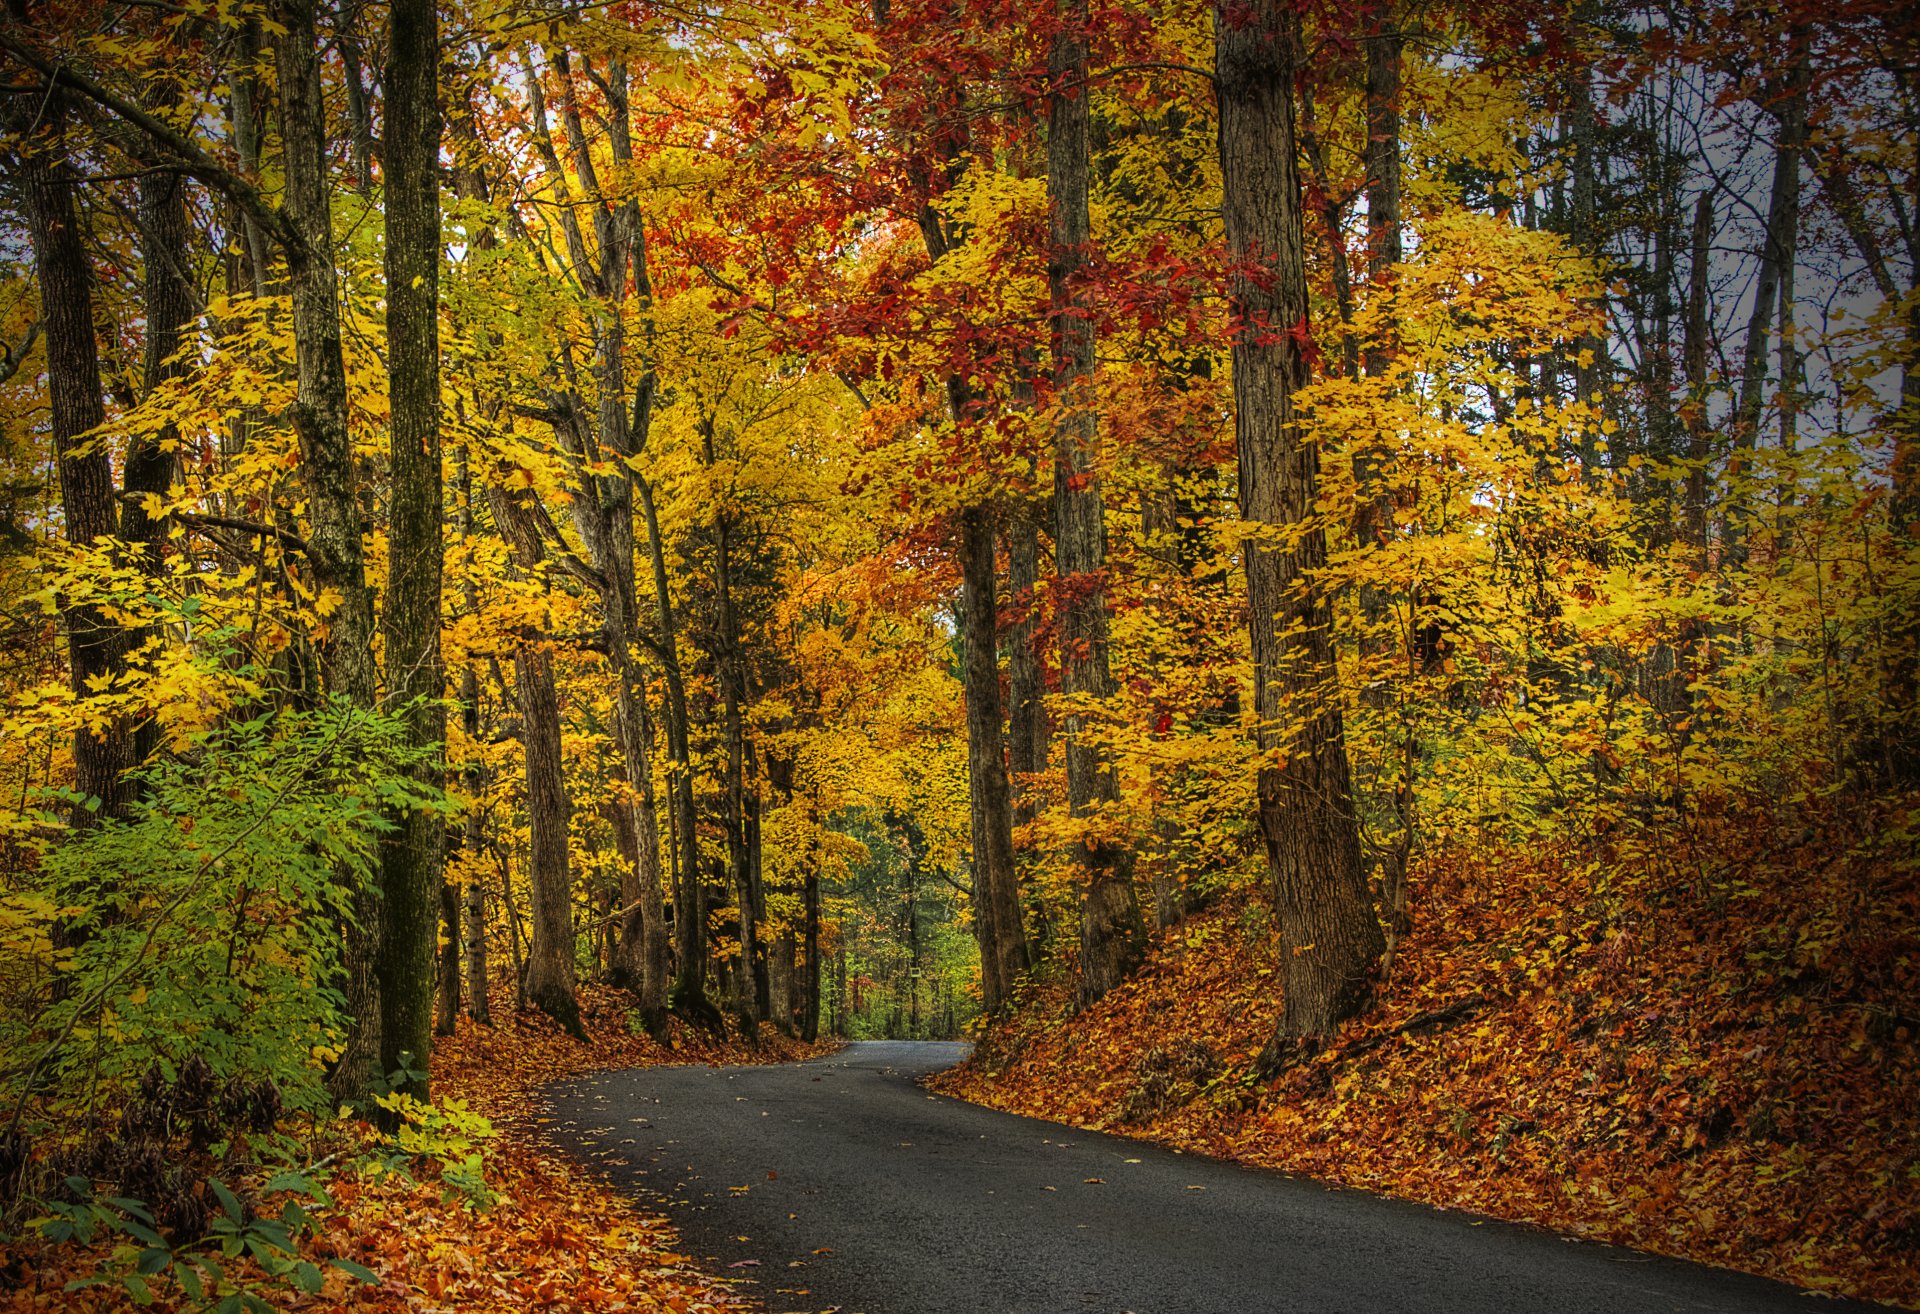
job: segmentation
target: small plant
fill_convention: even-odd
[[[463,1198],[471,1207],[483,1210],[491,1207],[499,1197],[487,1183],[481,1144],[497,1135],[490,1122],[457,1099],[435,1105],[397,1089],[375,1096],[375,1103],[390,1116],[393,1126],[382,1138],[373,1162],[379,1171],[395,1173],[412,1180],[410,1169],[432,1163],[444,1188],[443,1199]]]
[[[302,1253],[299,1243],[317,1230],[310,1205],[323,1208],[332,1204],[324,1189],[305,1173],[289,1171],[276,1174],[263,1185],[265,1194],[287,1196],[277,1217],[263,1216],[224,1183],[215,1177],[205,1183],[220,1205],[202,1236],[192,1241],[168,1240],[147,1203],[127,1197],[95,1195],[93,1183],[77,1174],[64,1182],[70,1201],[45,1201],[46,1213],[27,1224],[49,1242],[88,1245],[110,1236],[124,1237],[93,1274],[66,1284],[67,1292],[117,1283],[137,1306],[147,1306],[156,1299],[155,1284],[171,1282],[186,1298],[213,1314],[271,1314],[277,1296],[288,1287],[308,1295],[319,1293],[324,1281],[323,1263],[365,1283],[377,1283],[377,1275],[360,1264],[334,1257],[317,1263]]]

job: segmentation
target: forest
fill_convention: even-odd
[[[12,1309],[754,1309],[770,1298],[714,1275],[659,1216],[541,1141],[543,1085],[603,1069],[818,1059],[843,1041],[972,1041],[932,1090],[979,1104],[1882,1301],[1920,1306],[1920,15],[1898,0],[708,0],[9,0],[0,25],[0,1291]]]

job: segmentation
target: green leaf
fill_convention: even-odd
[[[376,1285],[380,1282],[379,1277],[370,1269],[356,1262],[339,1258],[334,1258],[328,1261],[332,1266],[361,1282]]]
[[[229,1218],[237,1226],[242,1223],[243,1213],[239,1200],[229,1188],[217,1179],[210,1178],[207,1183],[216,1195]]]
[[[104,1197],[103,1202],[113,1206],[151,1226],[155,1223],[155,1219],[143,1201],[120,1197]]]
[[[323,1275],[317,1266],[308,1261],[301,1261],[293,1270],[292,1279],[297,1288],[308,1295],[317,1294],[323,1286]]]
[[[122,1284],[137,1305],[145,1306],[153,1303],[153,1294],[150,1287],[142,1277],[136,1274],[125,1274],[122,1279]]]
[[[173,1255],[171,1250],[162,1245],[151,1245],[140,1253],[136,1261],[136,1272],[142,1275],[150,1276],[163,1270],[173,1262]]]

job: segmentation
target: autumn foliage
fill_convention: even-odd
[[[1920,839],[1920,26],[1885,0],[1551,4],[1288,0],[727,0],[719,4],[17,0],[0,35],[0,1199],[0,1231],[35,1244],[120,1228],[124,1292],[262,1219],[222,1174],[284,1197],[374,1120],[394,1155],[479,1201],[471,1105],[522,1130],[528,1089],[583,1064],[793,1052],[825,1035],[982,1039],[958,1091],[1419,1197],[1535,1219],[1826,1286],[1913,1299],[1914,872]],[[643,1302],[652,1234],[513,1133],[487,1169],[526,1221],[348,1174],[314,1243],[379,1259],[384,1289],[357,1294],[264,1236],[294,1294],[383,1301]],[[564,1287],[536,1261],[608,1227],[641,1258],[574,1265]]]

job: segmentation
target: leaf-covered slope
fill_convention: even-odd
[[[1159,935],[1145,968],[1093,1008],[1070,1018],[1065,986],[1040,986],[1016,1018],[984,1037],[973,1061],[939,1081],[944,1091],[991,1104],[1454,1208],[1466,1208],[1852,1294],[1920,1305],[1920,1059],[1915,1048],[1920,961],[1915,880],[1850,860],[1832,835],[1783,836],[1757,828],[1724,835],[1718,877],[1674,888],[1642,888],[1597,862],[1580,865],[1534,853],[1458,853],[1427,864],[1416,897],[1416,925],[1384,996],[1329,1049],[1264,1086],[1250,1075],[1275,1013],[1275,948],[1261,901],[1227,903]]]

